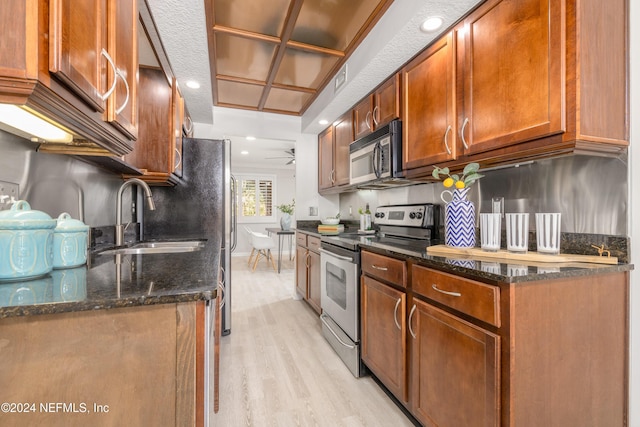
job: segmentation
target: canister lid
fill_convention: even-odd
[[[57,232],[68,232],[87,231],[90,227],[81,221],[73,218],[68,213],[64,212],[59,215],[57,219],[57,224],[54,231]]]
[[[52,219],[49,215],[44,212],[36,210],[32,210],[28,202],[24,200],[19,200],[11,206],[10,210],[0,211],[0,229],[25,229],[54,228],[56,225],[56,221]]]

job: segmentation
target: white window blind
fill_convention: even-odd
[[[259,176],[239,175],[238,178],[240,190],[239,210],[240,214],[238,219],[247,222],[272,222],[276,220],[274,204],[274,198],[275,176]]]

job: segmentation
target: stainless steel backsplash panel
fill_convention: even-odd
[[[56,218],[61,212],[67,212],[74,218],[81,219],[90,226],[115,225],[115,208],[117,191],[122,182],[120,176],[105,171],[72,157],[62,155],[39,153],[35,151],[36,144],[0,130],[0,180],[18,183],[20,190],[20,198],[28,201],[33,209],[41,210]],[[131,215],[126,211],[125,221],[130,221]]]

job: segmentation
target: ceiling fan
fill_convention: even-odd
[[[284,150],[284,151],[287,155],[288,156],[269,157],[265,159],[288,159],[287,163],[284,164],[286,165],[295,164],[295,148],[291,148],[290,150]]]

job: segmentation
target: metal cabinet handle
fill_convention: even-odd
[[[417,306],[414,304],[412,308],[409,316],[408,323],[409,331],[411,335],[415,340],[417,337],[412,328],[412,318]]]
[[[376,105],[374,108],[372,116],[372,119],[375,126],[378,126],[379,122],[379,106]],[[378,116],[378,118],[375,117]]]
[[[452,128],[450,124],[447,128],[447,129],[444,136],[444,142],[445,148],[448,154],[451,155],[452,153],[452,152],[448,144],[448,136]]]
[[[174,149],[177,155],[178,160],[174,168],[174,170],[178,168],[180,165],[182,160],[180,151],[179,151],[177,147],[174,148]]]
[[[465,139],[464,134],[465,129],[469,121],[468,116],[464,121],[460,131],[460,135],[465,149],[469,149],[469,147]]]
[[[111,87],[107,90],[108,91],[99,97],[104,101],[111,96],[116,87],[118,76],[118,71],[114,62],[109,53],[103,48],[101,51],[101,55],[105,57],[107,61],[110,65],[112,69],[114,74],[114,78]]]
[[[226,302],[226,289],[225,285],[223,281],[220,281],[218,284],[218,289],[220,290],[222,297],[221,295],[220,309],[221,309],[225,306]],[[224,268],[221,267],[221,268],[224,273]]]
[[[331,327],[325,320],[326,315],[323,313],[320,317],[321,321],[338,341],[341,345],[350,349],[354,349],[356,347],[354,346],[344,342],[334,331]]]
[[[353,259],[354,258],[340,255],[334,253],[321,248],[320,247],[319,251],[332,257],[342,260],[348,261],[352,263],[353,263]]]
[[[395,305],[394,312],[394,321],[398,330],[402,330],[401,326],[398,322],[397,317],[397,312],[400,302],[401,302],[401,298],[398,298],[398,299]]]
[[[382,271],[388,271],[388,268],[386,267],[381,267],[374,264],[373,264],[370,266],[374,269]]]
[[[367,126],[367,127],[370,131],[372,128],[372,126],[370,122],[370,118],[372,115],[370,110],[367,114],[365,118],[365,122]]]
[[[310,268],[310,264],[309,261],[311,256],[309,252],[308,249],[305,255],[305,265],[307,269]]]
[[[333,168],[330,173],[330,181],[332,184],[335,183],[335,177],[334,179],[335,171]]]
[[[432,288],[437,291],[444,294],[451,296],[457,297],[461,297],[462,295],[462,294],[457,292],[445,291],[438,288],[436,284],[432,284]]]
[[[185,127],[185,130],[187,134],[187,136],[191,136],[190,135],[193,129],[193,122],[190,116],[187,116],[188,123],[189,123],[188,127]]]
[[[121,70],[117,69],[116,72],[116,76],[120,78],[123,82],[125,85],[126,91],[126,95],[125,99],[123,103],[120,107],[115,110],[116,115],[120,114],[124,109],[128,103],[129,102],[130,94],[130,89],[127,81],[124,75]]]

